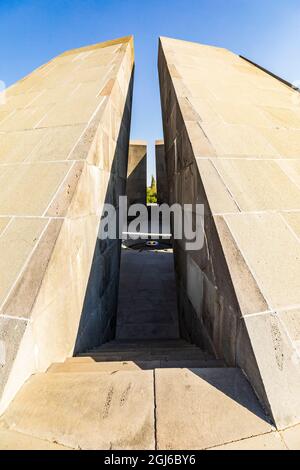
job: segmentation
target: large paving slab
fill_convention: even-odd
[[[155,370],[156,410],[157,444],[159,449],[174,450],[187,449],[192,450],[203,449],[218,446],[238,440],[243,439],[270,432],[272,428],[265,416],[250,386],[239,369],[187,369]]]
[[[53,59],[7,89],[5,102],[0,107],[0,263],[1,276],[0,297],[0,347],[1,351],[0,386],[0,413],[4,410],[17,391],[31,374],[47,370],[51,363],[64,360],[75,351],[86,350],[112,338],[114,334],[120,255],[120,241],[102,242],[98,237],[104,202],[110,202],[116,205],[119,195],[125,195],[132,92],[133,67],[134,63],[133,39],[131,36],[68,51]]]
[[[154,396],[153,371],[121,371],[113,373],[57,374],[39,374],[31,378],[22,388],[2,418],[2,423],[11,430],[69,447],[96,450],[124,450],[155,449],[154,426]]]
[[[279,78],[226,49],[162,37],[159,46],[159,69],[164,135],[165,158],[170,203],[204,204],[204,243],[202,249],[187,252],[182,241],[174,242],[175,263],[178,282],[179,314],[180,329],[185,338],[205,347],[233,367],[238,366],[244,370],[260,400],[280,430],[300,423],[299,385],[300,381],[299,351],[300,259],[300,121],[299,92]]]

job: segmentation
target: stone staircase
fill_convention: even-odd
[[[48,372],[65,372],[76,370],[78,366],[87,371],[116,370],[137,370],[135,369],[149,370],[159,368],[176,368],[191,367],[195,368],[216,367],[224,367],[223,362],[216,359],[199,348],[181,339],[173,340],[141,340],[137,341],[127,340],[115,340],[91,351],[69,359],[63,364],[53,364]]]
[[[63,363],[52,364],[46,372],[33,375],[22,388],[0,420],[0,449],[53,449],[160,450],[206,449],[222,447],[241,441],[248,447],[257,446],[257,439],[262,439],[260,446],[267,445],[267,448],[282,448],[283,444],[262,410],[252,389],[242,372],[238,369],[225,367],[223,363],[199,348],[179,338],[177,312],[172,306],[176,303],[170,253],[142,253],[138,259],[139,254],[126,251],[121,270],[118,319],[116,339],[76,357],[69,358]],[[151,299],[151,284],[154,288],[159,315],[155,315]],[[169,326],[171,333],[164,338],[161,331],[168,331]],[[144,299],[144,310],[139,311],[141,300]],[[149,328],[142,329],[148,319]],[[125,330],[130,333],[129,337],[124,337]]]
[[[208,449],[241,440],[272,433],[273,429],[262,411],[250,386],[240,370],[221,367],[221,363],[208,356],[198,348],[179,340],[173,341],[138,343],[114,341],[84,355],[66,360],[64,364],[53,364],[46,373],[36,374],[25,384],[0,420],[0,449],[84,449],[129,450],[144,449],[149,450]]]

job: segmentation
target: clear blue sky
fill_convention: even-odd
[[[154,141],[162,136],[161,118],[157,69],[157,55],[158,37],[161,35],[226,47],[249,58],[291,81],[300,80],[300,50],[299,45],[300,23],[300,0],[121,0],[0,0],[0,79],[9,85],[64,50],[131,34],[135,36],[136,67],[131,138],[148,140],[149,150],[148,178],[154,171]]]

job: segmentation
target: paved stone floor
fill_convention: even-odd
[[[70,358],[64,363],[53,364],[46,373],[35,375],[25,384],[0,420],[0,449],[107,450],[185,450],[277,450],[300,449],[300,425],[278,433],[264,413],[251,387],[242,371],[236,368],[229,368],[194,345],[188,343],[179,337],[172,249],[168,247],[148,251],[136,245],[135,249],[124,248],[122,254],[117,331],[117,339],[76,357]]]
[[[242,373],[236,369],[158,369],[146,371],[140,370],[119,370],[117,365],[115,371],[50,372],[34,376],[27,382],[0,421],[0,449],[51,449],[55,450],[82,449],[131,450],[135,449],[162,450],[207,449],[220,450],[276,450],[299,449],[300,426],[281,432],[276,431],[264,416],[252,390]]]

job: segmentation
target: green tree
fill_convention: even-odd
[[[151,191],[154,192],[152,193],[157,192],[156,182],[154,177],[152,174],[151,183]]]
[[[147,187],[147,202],[148,204],[153,203],[157,203],[157,190],[156,181],[153,175],[152,174],[151,182],[151,186],[149,187]]]

